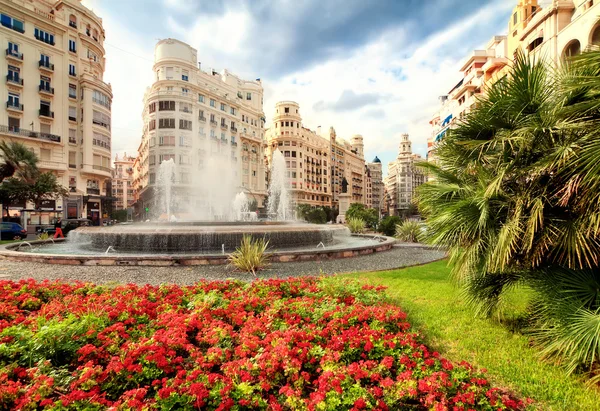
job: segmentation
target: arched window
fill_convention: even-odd
[[[592,32],[591,39],[591,44],[596,46],[600,46],[600,23],[596,25]]]
[[[572,40],[565,48],[563,54],[563,58],[567,59],[578,55],[581,53],[581,45],[579,41],[580,40]]]
[[[93,36],[94,40],[98,41],[98,33],[97,29],[94,28],[93,31],[92,38]]]
[[[74,28],[77,28],[77,19],[75,15],[71,14],[69,18],[69,25]]]

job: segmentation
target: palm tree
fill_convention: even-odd
[[[423,185],[419,191],[419,208],[426,217],[428,242],[448,248],[453,277],[465,288],[467,297],[482,314],[500,313],[507,291],[516,286],[527,285],[535,291],[536,297],[532,303],[533,334],[543,346],[545,355],[567,358],[570,372],[583,365],[591,370],[600,358],[600,168],[599,122],[600,118],[600,53],[592,52],[554,72],[542,62],[530,60],[521,55],[516,58],[511,75],[498,82],[456,129],[449,133],[436,150],[438,165],[424,164],[435,177],[435,181]]]
[[[13,142],[7,143],[3,141],[0,144],[0,182],[9,177],[16,177],[30,182],[38,172],[37,165],[38,159],[35,153],[22,144]]]

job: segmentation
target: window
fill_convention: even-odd
[[[149,147],[154,147],[156,144],[156,139],[155,137],[151,137],[149,141]]]
[[[11,82],[21,84],[22,80],[20,78],[20,68],[15,66],[9,65],[8,68],[8,73],[7,80]]]
[[[95,131],[93,133],[93,145],[104,148],[110,150],[111,148],[110,142],[110,138],[109,137]]]
[[[72,39],[69,39],[69,51],[75,53],[76,53],[76,41]]]
[[[182,112],[188,113],[192,113],[192,105],[189,103],[180,102],[179,105],[179,111]]]
[[[37,28],[35,28],[35,38],[48,44],[53,45],[55,44],[54,37],[54,35],[52,34]]]
[[[76,76],[76,72],[75,65],[73,64],[69,64],[69,75],[74,76]]]
[[[513,25],[516,25],[517,23],[518,18],[518,14],[516,11],[513,16]]]
[[[160,136],[159,139],[159,146],[175,146],[175,136]]]
[[[215,115],[214,114],[210,114],[210,121],[212,122],[216,122],[215,117]]]
[[[210,106],[212,107],[216,107],[216,101],[214,99],[210,99]]]
[[[179,124],[179,128],[181,129],[188,130],[192,130],[192,122],[188,120],[180,119]]]
[[[248,91],[246,98],[246,100],[251,100],[252,96],[253,95],[249,92]]]
[[[184,136],[180,136],[179,145],[182,147],[187,147],[191,146],[189,137]]]
[[[9,131],[18,132],[20,129],[20,120],[19,118],[9,117],[8,119],[8,123]]]
[[[159,101],[159,111],[175,111],[175,101]]]
[[[20,101],[21,97],[20,94],[14,93],[10,93],[9,91],[8,96],[8,105],[12,107],[16,107],[19,108],[20,106],[19,99]]]
[[[50,63],[50,57],[46,55],[42,54],[41,53],[39,63],[40,67],[53,68]]]
[[[185,81],[189,81],[189,72],[186,70],[182,70],[182,80]]]
[[[100,91],[94,90],[93,93],[92,98],[93,102],[104,106],[109,109],[111,108],[110,98],[106,95]]]
[[[156,158],[154,154],[150,154],[148,157],[149,163],[149,165],[155,165],[155,162]]]
[[[182,95],[188,95],[189,93],[189,89],[185,88],[182,88],[181,91],[182,91]]]
[[[150,184],[154,184],[156,179],[155,173],[149,173],[149,182]]]
[[[152,119],[154,120],[150,120],[149,125],[149,130],[155,130],[156,128],[156,120]]]
[[[173,78],[173,68],[171,67],[167,67],[166,70],[166,79],[168,80],[172,80]]]
[[[76,131],[75,129],[69,129],[69,143],[73,144],[77,144]]]
[[[175,119],[159,119],[159,125],[158,127],[159,129],[164,128],[175,128]]]
[[[149,113],[153,113],[156,112],[156,103],[151,103],[150,105],[149,103],[148,109]]]
[[[70,27],[77,28],[77,22],[76,15],[75,17],[72,13],[69,18],[69,25]]]
[[[189,183],[189,173],[180,173],[180,182],[184,184]]]
[[[76,154],[78,153],[70,151],[69,154],[69,168],[75,168],[77,167],[76,162]]]
[[[21,53],[19,53],[19,45],[15,43],[11,42],[8,42],[8,48],[7,53],[10,55],[17,57],[21,59],[23,58]]]
[[[14,30],[21,33],[24,33],[24,23],[21,21],[13,18],[7,15],[2,13],[1,15],[0,13],[0,22],[3,26]]]
[[[110,130],[110,116],[102,112],[96,111],[98,110],[93,110],[93,123],[97,125],[99,125],[109,130]]]
[[[179,158],[179,164],[186,165],[187,165],[191,164],[190,159],[191,158],[187,155],[181,155],[180,153]]]
[[[172,159],[175,160],[175,155],[173,154],[160,154],[159,157],[159,162],[161,163],[164,161],[168,161]]]
[[[204,103],[205,101],[205,96],[200,94],[198,96],[198,100],[200,103]]]
[[[221,103],[220,106],[221,111],[226,111],[226,108],[224,103]]]
[[[236,109],[233,107],[231,107],[230,112],[232,115],[236,115]]]
[[[97,62],[98,60],[98,58],[96,54],[89,49],[88,48],[87,55],[88,59],[93,60],[91,61]]]
[[[285,107],[284,111],[285,113],[289,113],[289,107]]]
[[[52,90],[50,82],[51,80],[49,77],[45,76],[40,76],[40,90],[50,91]]]
[[[72,84],[69,84],[69,98],[73,98],[76,99],[77,95],[76,89],[76,85]]]
[[[72,106],[69,106],[69,114],[68,116],[70,121],[77,121],[77,111],[76,107]]]

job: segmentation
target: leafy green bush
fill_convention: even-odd
[[[229,257],[230,263],[232,265],[241,271],[250,272],[256,276],[256,272],[268,266],[268,257],[266,254],[269,242],[264,239],[259,239],[253,240],[250,235],[244,235],[240,245]]]
[[[412,242],[416,243],[421,241],[423,234],[423,227],[422,223],[415,221],[406,220],[396,226],[395,237],[402,241],[407,242]]]
[[[362,219],[358,218],[348,218],[346,221],[351,233],[356,234],[360,234],[364,233],[366,226],[365,228],[365,223]]]
[[[402,222],[401,218],[397,216],[387,216],[382,219],[379,223],[378,227],[378,231],[382,233],[387,236],[391,237],[395,235],[396,230],[396,226]]]
[[[324,209],[320,207],[318,207],[310,210],[307,215],[306,219],[309,223],[318,224],[325,224],[327,221],[327,215]]]
[[[377,210],[368,208],[363,204],[357,203],[353,203],[346,212],[345,216],[347,220],[351,218],[357,218],[362,220],[365,222],[365,226],[371,228],[376,229],[379,220]]]

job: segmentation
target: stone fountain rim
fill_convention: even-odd
[[[18,248],[21,243],[0,245],[0,257],[13,261],[21,261],[63,265],[108,266],[182,266],[205,265],[223,265],[228,263],[228,255],[218,254],[201,254],[141,255],[100,255],[96,256],[86,255],[39,254],[17,251],[13,248]],[[369,238],[375,239],[379,238],[384,240],[377,244],[334,249],[282,251],[275,251],[267,253],[271,262],[318,261],[324,259],[331,259],[348,258],[390,250],[396,242],[395,238],[376,235],[362,235],[352,234],[356,237]],[[66,239],[58,239],[56,240],[40,240],[28,241],[30,245],[46,244],[66,241]]]

